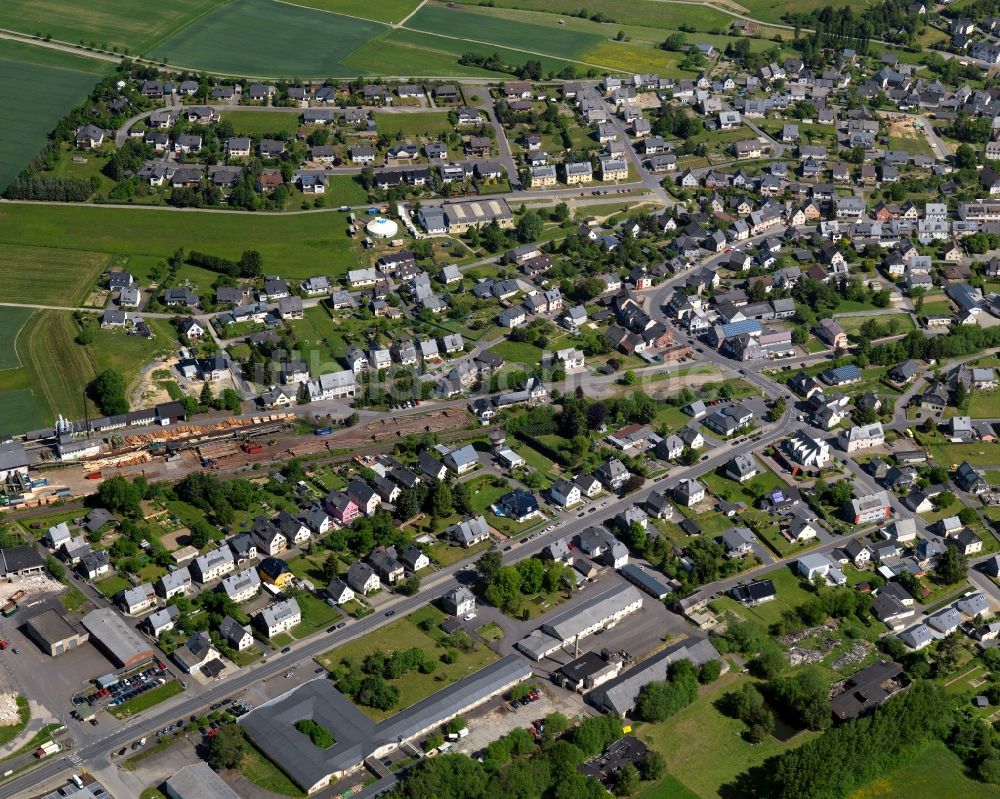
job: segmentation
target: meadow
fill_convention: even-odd
[[[165,258],[181,247],[236,259],[247,249],[257,249],[262,255],[265,270],[292,279],[318,274],[341,275],[358,264],[361,248],[349,239],[346,229],[346,217],[338,212],[326,212],[272,216],[260,214],[226,214],[209,211],[183,212],[167,209],[127,208],[16,204],[4,204],[0,209],[0,245],[26,245],[64,250],[70,258],[84,241],[88,252]]]
[[[146,52],[151,57],[175,65],[231,74],[265,77],[321,77],[346,74],[340,63],[342,58],[363,45],[386,28],[380,23],[326,13],[314,9],[263,0],[235,0],[205,15],[194,24]]]
[[[11,307],[0,307],[0,370],[14,369],[21,365],[20,360],[17,355],[15,345],[18,334],[33,312],[31,309]]]
[[[3,261],[4,275],[2,297],[5,302],[25,303],[73,307],[81,305],[109,260],[106,253],[33,246],[23,246],[9,242],[4,245]]]
[[[431,138],[440,138],[454,131],[445,111],[422,111],[409,113],[390,113],[376,112],[374,116],[378,131],[391,137],[400,132],[407,137],[411,137],[425,135]]]
[[[103,73],[109,70],[110,65],[65,53],[40,48],[8,40],[0,40],[0,74],[4,75],[0,87],[0,106],[6,110],[0,117],[0,189],[6,186],[42,148],[56,123],[70,108],[84,99]],[[3,20],[9,4],[0,4],[0,26],[7,24]]]
[[[966,776],[964,767],[960,759],[941,742],[934,742],[929,744],[910,761],[890,772],[884,777],[852,793],[848,799],[937,799],[941,797],[961,797],[965,799],[986,799],[997,796],[996,787],[975,781]]]
[[[73,43],[84,42],[108,49],[117,48],[124,52],[141,52],[184,27],[205,13],[225,2],[225,0],[174,0],[158,3],[147,0],[6,0],[0,6],[0,27],[35,35],[50,36],[56,39]]]

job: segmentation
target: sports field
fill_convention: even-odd
[[[82,304],[109,259],[106,253],[45,247],[25,246],[10,243],[3,246],[3,283],[0,292],[3,301],[72,307]]]
[[[55,124],[67,111],[86,97],[101,75],[110,70],[110,65],[53,50],[49,50],[8,40],[0,40],[0,108],[5,109],[0,115],[0,190],[7,185],[42,148]],[[0,3],[0,20],[7,8],[7,3]]]
[[[284,0],[293,4],[341,14],[389,23],[399,23],[419,5],[420,0],[378,0],[374,2],[370,0]]]
[[[176,66],[190,67],[223,73],[273,77],[308,77],[346,74],[340,63],[342,58],[363,45],[386,28],[382,24],[266,0],[234,0],[205,15],[194,24],[146,52],[150,56]]]
[[[168,0],[164,2],[151,2],[147,0],[5,0],[0,5],[0,27],[32,34],[38,34],[73,43],[83,42],[107,49],[115,47],[124,52],[138,53],[176,32],[207,11],[225,2],[225,0]]]
[[[360,246],[348,238],[346,216],[336,211],[276,216],[248,214],[227,214],[210,211],[193,212],[158,209],[16,204],[0,205],[0,250],[9,244],[57,248],[72,255],[83,244],[89,253],[122,254],[166,258],[178,248],[193,249],[236,260],[247,248],[261,251],[265,270],[292,279],[302,279],[315,274],[339,275],[356,266],[360,258]]]

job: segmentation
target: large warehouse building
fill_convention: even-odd
[[[113,663],[120,668],[127,668],[153,658],[154,654],[146,640],[126,623],[115,611],[109,608],[102,608],[91,611],[81,619],[81,623],[89,633],[92,640]]]
[[[407,741],[411,741],[469,710],[499,695],[532,676],[532,669],[518,656],[510,655],[378,723],[372,721],[325,679],[313,680],[262,706],[240,719],[249,738],[297,784],[309,793],[319,790],[361,766],[367,757],[382,757]],[[337,743],[326,749],[319,749],[293,725],[301,719],[313,719],[331,733]]]
[[[638,589],[631,585],[623,589],[617,585],[596,596],[557,615],[518,642],[515,647],[538,662],[568,644],[573,644],[598,631],[613,626],[624,617],[641,609],[644,598]]]
[[[186,766],[167,779],[164,786],[166,794],[171,799],[240,799],[239,795],[212,770],[205,762]]]
[[[24,625],[25,633],[51,656],[57,656],[78,647],[87,642],[89,635],[87,631],[78,629],[72,625],[58,612],[50,609],[30,618]]]

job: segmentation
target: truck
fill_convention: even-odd
[[[7,619],[17,613],[18,607],[16,603],[12,601],[9,601],[0,608],[0,614]]]
[[[61,748],[60,745],[52,741],[48,741],[38,748],[34,753],[36,758],[41,759],[49,755],[59,752]]]
[[[323,428],[318,428],[314,431],[314,435],[319,436],[324,436],[329,435],[333,432],[331,427],[321,427]]]
[[[86,479],[91,480],[97,480],[103,478],[102,472],[98,471],[94,471],[86,475]]]

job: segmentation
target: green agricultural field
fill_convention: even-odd
[[[146,0],[6,0],[0,7],[0,26],[30,34],[38,34],[73,43],[83,42],[107,49],[116,48],[124,52],[140,52],[184,27],[226,0],[172,0],[162,3],[151,3]]]
[[[179,247],[198,250],[236,260],[246,248],[261,251],[266,272],[281,274],[288,279],[303,279],[314,274],[342,275],[358,264],[361,248],[352,243],[347,234],[345,216],[337,212],[272,216],[257,214],[219,214],[211,211],[182,213],[164,209],[5,204],[0,209],[0,247],[11,244],[53,247],[78,252],[79,243],[85,242],[89,251],[136,256],[154,256],[154,260],[168,257]]]
[[[345,57],[341,62],[349,73],[430,75],[483,76],[502,79],[504,75],[478,68],[459,65],[458,60],[464,53],[471,52],[487,56],[497,52],[506,63],[522,64],[529,60],[539,60],[544,72],[553,71],[557,73],[573,65],[569,61],[546,55],[541,56],[522,50],[484,43],[474,43],[467,40],[407,29],[393,30]],[[391,61],[387,61],[386,52],[392,53]]]
[[[782,23],[785,13],[808,13],[819,10],[831,4],[826,0],[804,0],[798,3],[791,0],[740,0],[740,2],[733,2],[729,4],[735,9],[742,8],[750,17],[767,22]],[[868,7],[869,3],[865,0],[843,0],[836,7],[846,6],[858,10]]]
[[[15,350],[15,343],[19,333],[33,312],[31,309],[10,307],[0,307],[0,370],[14,369],[22,364]]]
[[[547,26],[517,21],[467,8],[453,8],[430,5],[425,5],[409,19],[406,25],[408,29],[437,34],[445,33],[449,36],[476,42],[562,58],[580,59],[587,50],[601,42],[605,37],[597,34],[568,31],[558,25],[555,19]]]
[[[368,0],[285,0],[293,4],[335,13],[388,23],[399,23],[420,4],[420,0],[379,0],[375,2]]]
[[[0,189],[6,186],[45,145],[47,136],[61,117],[71,108],[84,99],[102,75],[110,71],[110,65],[70,54],[6,40],[0,40],[0,74],[4,75],[0,87],[0,106],[6,110],[0,117]],[[8,15],[12,8],[24,4],[20,2],[0,3],[0,27],[11,25]]]
[[[454,131],[454,126],[449,122],[447,113],[443,111],[420,111],[403,113],[375,112],[375,120],[378,131],[392,137],[399,131],[405,137],[427,136],[431,138],[439,138]]]
[[[29,388],[13,388],[0,390],[0,435],[6,436],[39,429],[45,426],[49,421],[42,413],[33,391]]]
[[[247,136],[274,134],[294,135],[298,130],[300,118],[300,113],[296,111],[279,112],[271,111],[237,110],[239,111],[225,111],[222,115],[222,120],[232,122],[236,134]]]
[[[224,73],[268,77],[322,77],[347,74],[339,61],[386,29],[382,24],[264,0],[235,0],[214,10],[154,48],[147,48],[145,53],[158,60],[166,60],[169,64]]]
[[[33,246],[24,246],[5,242],[3,256],[4,278],[2,296],[4,302],[9,302],[76,307],[82,304],[102,271],[106,268],[109,260],[107,253]]]
[[[622,24],[676,30],[680,24],[689,25],[699,31],[709,32],[727,29],[736,17],[710,6],[691,3],[675,3],[668,0],[632,0],[625,9],[620,0],[593,0],[584,4],[576,0],[493,0],[492,4],[499,7],[568,15],[573,14],[585,7],[590,14],[600,13],[609,19],[615,20],[616,26],[608,35],[613,35]],[[481,0],[457,0],[464,5],[480,5]]]

